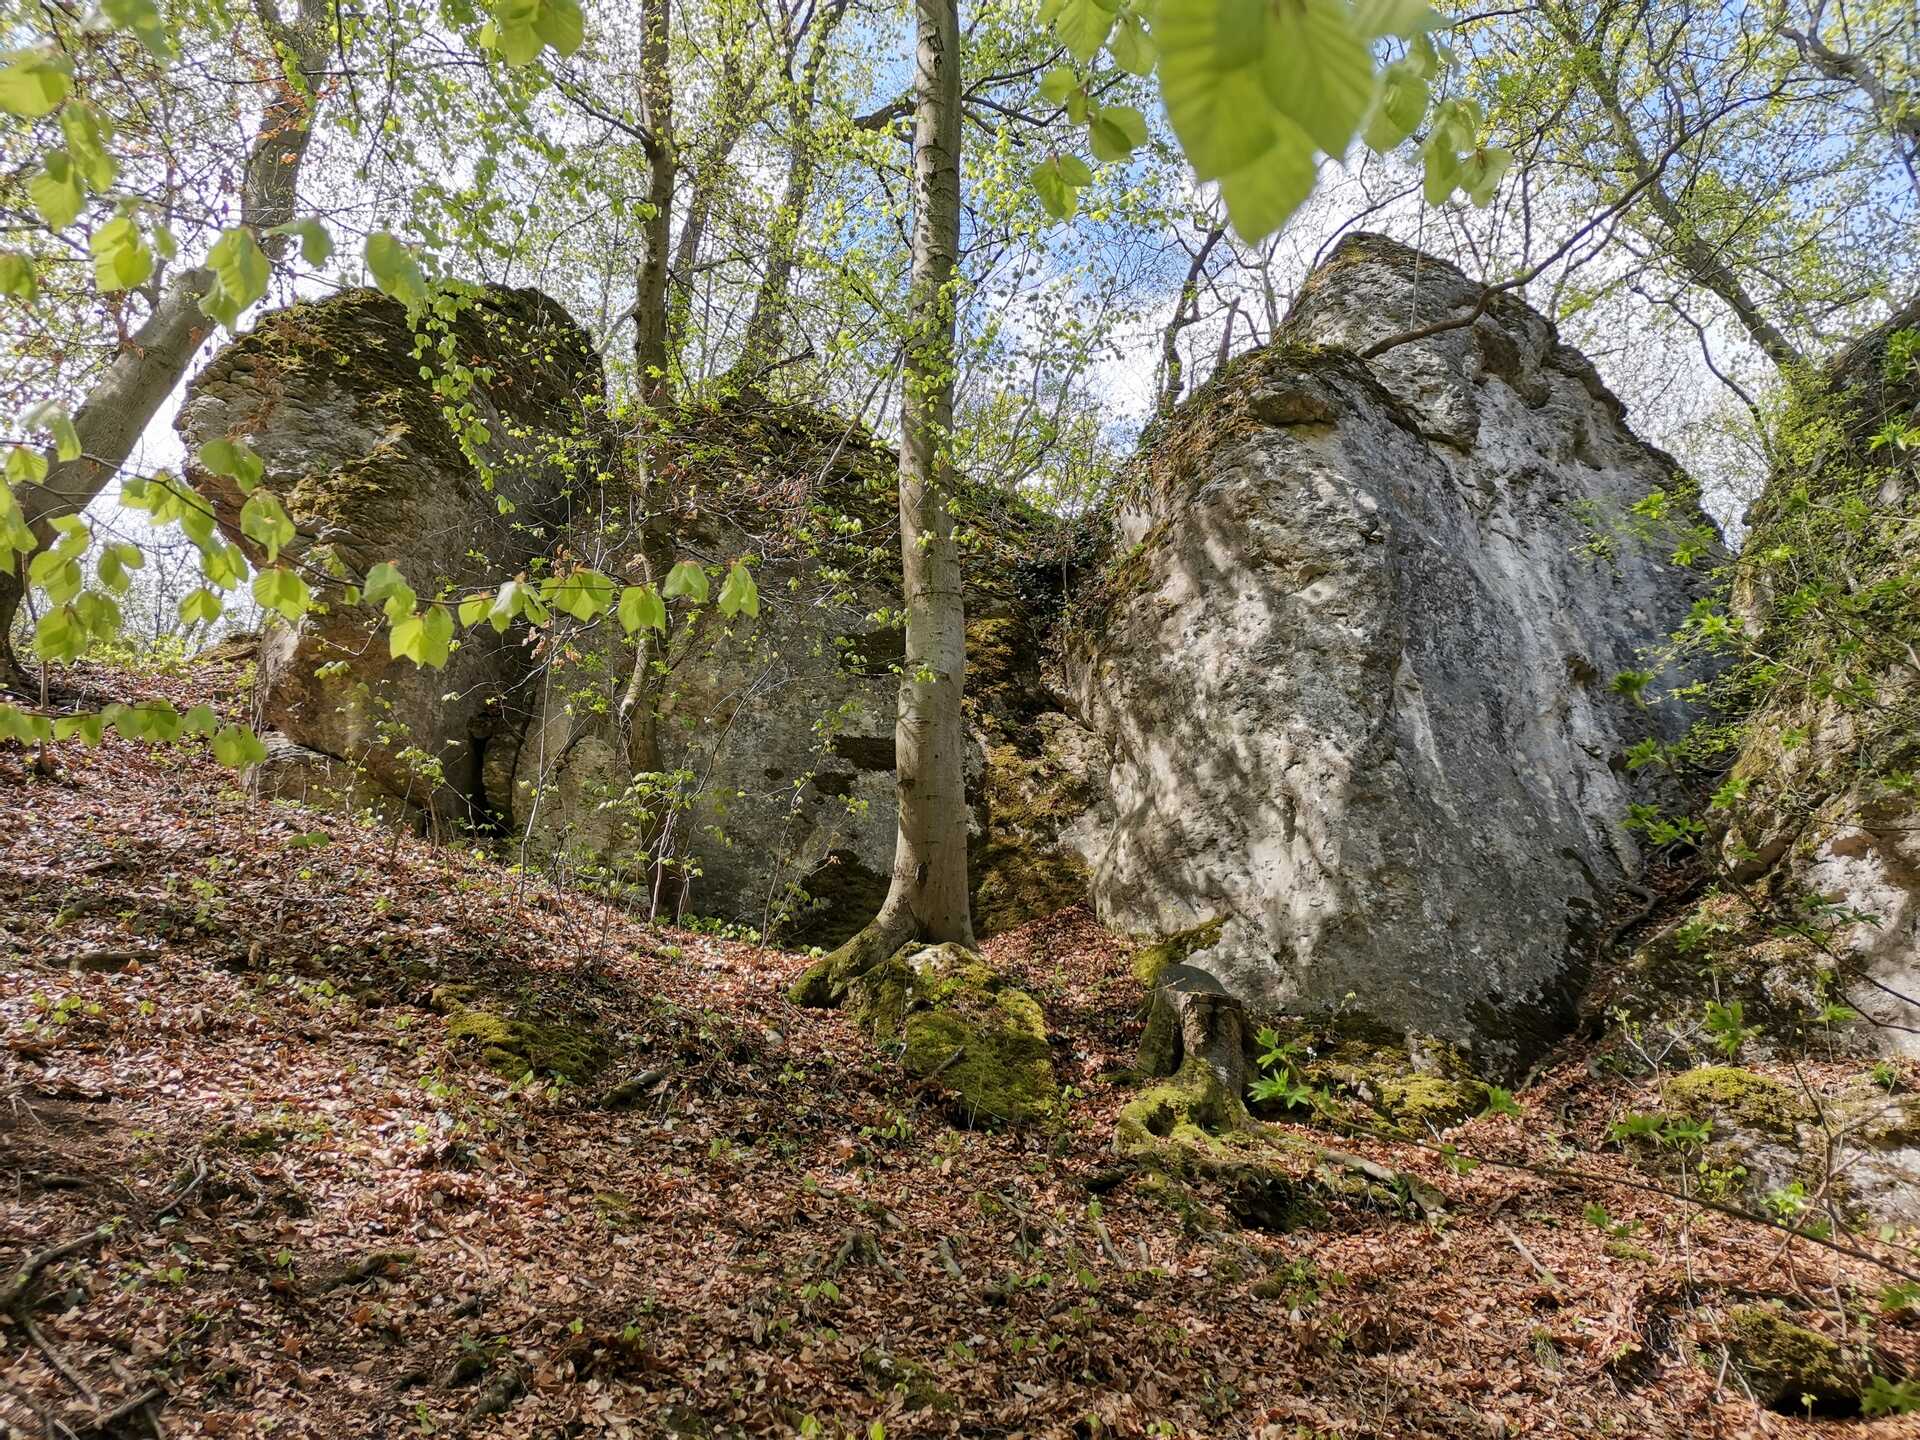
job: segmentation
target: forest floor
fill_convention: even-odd
[[[1646,1177],[1602,1140],[1622,1082],[1595,1079],[1575,1046],[1520,1096],[1521,1115],[1472,1119],[1448,1137],[1486,1156],[1588,1171],[1583,1181],[1487,1165],[1457,1176],[1431,1147],[1317,1137],[1422,1179],[1445,1197],[1442,1214],[1333,1201],[1326,1225],[1285,1234],[1236,1227],[1203,1185],[1187,1207],[1115,1167],[1109,1142],[1141,1026],[1127,946],[1072,910],[984,944],[1044,1004],[1069,1105],[1057,1127],[1004,1133],[958,1127],[934,1084],[913,1084],[842,1015],[793,1008],[783,991],[805,957],[653,926],[485,858],[326,816],[250,802],[202,752],[108,743],[56,747],[50,777],[17,752],[0,756],[0,1291],[0,1430],[33,1436],[768,1435],[1590,1436],[1915,1435],[1912,1420],[1829,1420],[1772,1414],[1747,1396],[1722,1344],[1729,1306],[1775,1296],[1829,1332],[1862,1323],[1888,1277],[1809,1243],[1632,1188]],[[577,1019],[605,1063],[592,1086],[515,1083],[493,1072],[447,1014],[446,985],[470,1004]],[[1876,1344],[1910,1368],[1920,1353],[1915,1321],[1875,1318]],[[620,1109],[599,1104],[610,1084],[637,1078]],[[1599,1202],[1630,1242],[1582,1218]],[[70,1240],[75,1246],[33,1270],[28,1257]]]

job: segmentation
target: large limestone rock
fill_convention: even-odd
[[[713,606],[674,605],[670,637],[650,653],[638,718],[621,719],[621,702],[633,685],[634,648],[609,626],[572,638],[556,662],[513,766],[512,817],[530,852],[642,886],[666,915],[725,918],[797,945],[837,945],[873,916],[886,892],[895,847],[894,732],[902,642],[894,456],[857,425],[809,410],[757,401],[687,409],[662,441],[665,510],[646,532],[605,522],[562,542],[611,573],[640,574],[643,548],[657,574],[676,557],[697,556],[719,572],[736,557],[749,560],[759,593],[759,615],[724,617]],[[969,510],[975,550],[967,597],[970,636],[980,661],[971,709],[969,779],[983,916],[1012,924],[1080,897],[1036,882],[1055,861],[1052,846],[1026,843],[1034,807],[1020,804],[1034,759],[1022,754],[1015,734],[1042,701],[1032,628],[1058,604],[1045,553],[1048,522],[1020,506]]]
[[[630,484],[633,468],[594,423],[604,399],[599,363],[583,333],[550,301],[531,292],[481,290],[446,338],[445,352],[474,373],[468,447],[455,442],[401,306],[365,290],[267,315],[198,376],[177,424],[191,453],[213,438],[246,439],[302,529],[292,553],[315,578],[336,566],[344,584],[383,560],[396,563],[422,597],[460,594],[589,565],[627,585],[693,557],[719,582],[732,560],[750,561],[761,598],[757,617],[723,617],[715,605],[673,601],[670,636],[641,655],[615,621],[560,619],[542,631],[469,627],[443,672],[392,659],[376,611],[346,604],[342,583],[321,590],[327,608],[292,626],[269,624],[258,658],[270,757],[249,776],[259,793],[451,828],[493,830],[516,858],[607,883],[673,917],[713,917],[772,932],[789,944],[836,944],[872,916],[885,891],[895,844],[893,737],[901,645],[895,456],[854,422],[768,403],[689,406],[659,433],[649,493]],[[1047,518],[1012,501],[969,506],[975,879],[986,933],[1081,898],[1085,868],[1052,838],[1076,822],[1084,776],[1065,776],[1032,737],[1046,705],[1037,638],[1058,607],[1062,583]],[[242,497],[232,482],[195,467],[191,477],[235,540]]]
[[[1260,1011],[1341,1012],[1464,1047],[1488,1071],[1516,1068],[1570,1022],[1588,937],[1641,860],[1622,823],[1636,794],[1624,753],[1643,734],[1679,732],[1678,707],[1637,708],[1609,686],[1618,672],[1660,667],[1651,657],[1708,583],[1657,547],[1609,535],[1608,522],[1659,488],[1692,523],[1703,523],[1672,460],[1636,439],[1593,369],[1527,307],[1503,298],[1479,322],[1363,361],[1354,353],[1377,339],[1468,310],[1478,291],[1453,267],[1375,237],[1351,236],[1309,281],[1276,346],[1241,359],[1150,438],[1105,576],[1081,601],[1065,655],[1070,693],[1110,759],[1111,816],[1089,848],[1098,913],[1115,928],[1166,935],[1212,924],[1209,941],[1186,956]]]
[[[252,778],[257,788],[303,800],[325,792],[398,801],[439,826],[482,823],[492,812],[483,782],[489,744],[518,727],[532,668],[523,633],[468,630],[444,671],[391,658],[376,610],[345,603],[344,585],[382,561],[395,562],[421,598],[494,585],[531,565],[568,512],[570,487],[598,473],[600,445],[588,427],[604,391],[600,363],[585,335],[558,305],[533,290],[478,289],[445,334],[446,352],[475,375],[467,396],[446,402],[421,378],[421,362],[416,339],[403,306],[373,290],[357,290],[263,315],[253,330],[225,347],[194,381],[175,423],[190,458],[211,439],[245,440],[265,461],[265,482],[282,500],[301,531],[289,553],[317,585],[324,606],[292,626],[275,621],[263,633],[258,659],[264,719],[285,741]],[[189,480],[213,504],[223,529],[259,563],[263,556],[239,531],[240,490],[189,459]],[[468,450],[456,442],[442,403],[467,405]]]

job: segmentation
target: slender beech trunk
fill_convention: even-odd
[[[648,164],[648,213],[641,230],[634,311],[637,415],[635,424],[633,505],[638,560],[644,581],[657,586],[664,577],[657,562],[661,542],[655,511],[653,449],[659,424],[674,398],[669,290],[673,200],[676,175],[672,78],[670,68],[670,0],[645,0],[639,103],[646,137],[643,144]],[[660,769],[657,729],[658,653],[652,634],[643,628],[636,636],[633,665],[616,714],[632,773],[643,773]]]
[[[1664,249],[1695,282],[1717,296],[1731,310],[1753,343],[1785,374],[1805,367],[1807,358],[1766,315],[1716,247],[1701,237],[1672,195],[1640,141],[1621,96],[1618,73],[1608,67],[1601,49],[1604,36],[1584,34],[1578,16],[1565,5],[1547,5],[1542,8],[1607,116],[1616,140],[1664,233]]]
[[[798,240],[818,165],[819,145],[812,129],[820,76],[833,34],[845,12],[844,0],[823,12],[803,68],[802,76],[789,104],[789,161],[784,191],[770,239],[766,263],[731,377],[742,389],[753,390],[762,384],[770,367],[778,361],[790,288],[798,257]]]
[[[966,739],[962,710],[965,634],[961,570],[950,507],[950,454],[955,336],[954,283],[959,241],[960,53],[956,0],[916,0],[917,46],[913,156],[914,217],[899,469],[899,505],[907,631],[896,728],[898,827],[890,889],[877,917],[830,959],[839,976],[857,975],[910,940],[973,943],[967,883],[967,813],[963,774]]]
[[[647,216],[641,228],[634,311],[637,396],[645,412],[657,412],[671,401],[672,387],[668,302],[676,164],[670,60],[670,0],[645,0],[640,85],[640,110],[648,137],[644,145],[648,166]],[[654,417],[643,412],[643,428]]]
[[[51,461],[47,479],[18,493],[24,519],[43,546],[52,539],[51,521],[84,511],[120,471],[142,434],[185,375],[194,355],[216,326],[199,306],[212,284],[211,271],[191,267],[161,279],[151,313],[114,357],[72,417],[84,453],[68,462]],[[282,20],[271,0],[256,0],[256,15],[288,68],[265,107],[243,171],[242,218],[271,259],[284,255],[289,238],[264,233],[294,218],[297,180],[319,104],[318,83],[332,48],[332,0],[301,0],[293,20]],[[10,570],[0,572],[0,682],[18,687],[25,680],[12,646],[12,629],[24,596],[23,581],[31,555],[21,554]]]

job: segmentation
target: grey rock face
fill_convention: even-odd
[[[584,334],[556,304],[533,291],[483,290],[451,328],[455,355],[486,358],[470,394],[473,454],[462,453],[441,413],[441,399],[423,382],[404,307],[373,290],[359,290],[267,314],[254,330],[225,347],[194,381],[175,425],[191,458],[209,439],[245,440],[265,461],[265,483],[281,498],[301,533],[289,552],[319,582],[329,572],[356,580],[379,561],[396,562],[423,602],[443,590],[497,585],[540,555],[577,478],[596,469],[585,415],[604,389],[599,362]],[[481,778],[487,744],[518,724],[519,689],[532,669],[521,633],[470,630],[444,670],[424,670],[390,655],[377,611],[346,604],[343,582],[315,586],[326,606],[291,626],[274,620],[263,633],[258,664],[267,726],[443,824],[476,821],[486,809]],[[214,506],[223,529],[258,565],[264,558],[238,531],[242,496],[233,482],[189,463],[189,480]],[[271,764],[253,778],[260,785],[284,770]]]
[[[1473,326],[1395,349],[1371,365],[1351,353],[1376,339],[1465,310],[1477,292],[1453,267],[1374,237],[1350,237],[1308,284],[1280,345],[1240,361],[1153,438],[1136,494],[1121,514],[1118,554],[1068,641],[1067,680],[1080,712],[1111,754],[1112,813],[1091,854],[1098,913],[1116,928],[1166,935],[1220,919],[1218,939],[1189,958],[1257,1008],[1303,1013],[1342,1009],[1463,1046],[1492,1071],[1523,1064],[1571,1017],[1582,935],[1640,860],[1621,824],[1633,797],[1623,751],[1643,734],[1682,726],[1675,709],[1637,710],[1608,688],[1618,671],[1641,668],[1706,585],[1653,548],[1622,543],[1610,559],[1592,553],[1595,523],[1678,481],[1672,461],[1634,438],[1595,373],[1531,310],[1503,302]]]

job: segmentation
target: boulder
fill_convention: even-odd
[[[1642,859],[1623,823],[1637,794],[1625,752],[1644,735],[1677,736],[1686,718],[1672,701],[1641,708],[1611,684],[1622,671],[1662,670],[1657,651],[1704,593],[1719,544],[1672,459],[1635,438],[1593,368],[1523,303],[1501,297],[1475,323],[1362,360],[1355,352],[1382,338],[1470,310],[1479,290],[1452,266],[1376,237],[1349,236],[1307,283],[1276,344],[1241,358],[1147,437],[1102,575],[1077,597],[1065,641],[1065,687],[1104,754],[1110,807],[1085,843],[1098,915],[1114,928],[1160,935],[1216,924],[1211,940],[1184,956],[1260,1012],[1347,1013],[1464,1048],[1485,1073],[1513,1073],[1570,1024],[1593,932]],[[1703,566],[1674,564],[1672,548],[1620,533],[1634,505],[1658,490]]]
[[[602,448],[590,420],[604,399],[600,362],[584,333],[556,303],[531,290],[477,288],[442,328],[416,334],[404,306],[374,290],[353,290],[263,315],[251,331],[226,345],[194,380],[175,423],[188,455],[188,480],[211,504],[223,531],[259,565],[265,558],[238,527],[243,495],[236,483],[194,459],[209,440],[244,440],[265,462],[264,483],[279,496],[300,532],[286,554],[304,569],[322,605],[295,625],[269,622],[259,643],[259,686],[266,725],[293,744],[337,764],[437,825],[482,825],[496,809],[482,786],[487,746],[520,723],[533,666],[521,633],[468,630],[443,671],[392,658],[375,609],[347,603],[346,589],[380,561],[396,563],[420,599],[498,584],[536,561],[553,526],[565,521],[576,484],[600,472]],[[422,379],[420,352],[430,345],[452,357],[473,376],[465,397],[444,397]],[[278,794],[291,774],[304,795],[314,764],[262,766],[256,781]],[[458,439],[442,409],[462,409]]]
[[[872,918],[886,892],[895,849],[894,733],[902,646],[895,455],[854,422],[759,399],[686,408],[663,439],[656,463],[667,505],[645,528],[603,516],[559,545],[630,581],[688,554],[708,562],[714,588],[732,559],[749,560],[759,594],[759,615],[725,617],[714,607],[675,602],[666,639],[652,648],[637,708],[621,716],[636,662],[633,644],[608,624],[575,634],[561,648],[513,766],[511,816],[530,853],[644,887],[665,915],[725,918],[796,946],[835,946]],[[1085,890],[1058,879],[1052,833],[1071,819],[1044,762],[1018,732],[1046,703],[1033,635],[1058,603],[1059,579],[1047,560],[1054,523],[1018,503],[981,501],[966,509],[972,554],[968,580],[971,832],[986,932],[1074,902]]]

